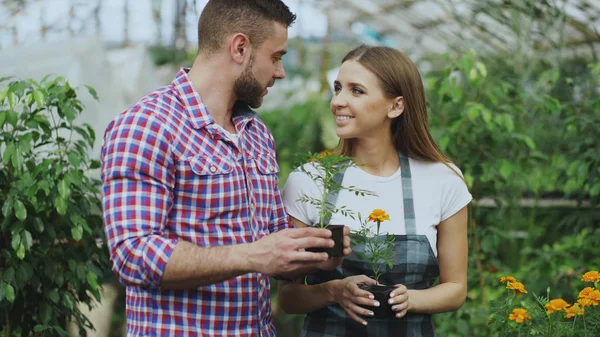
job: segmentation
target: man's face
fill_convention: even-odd
[[[273,32],[263,43],[257,50],[253,49],[246,67],[240,76],[234,83],[234,92],[238,100],[246,103],[252,108],[257,108],[261,106],[263,101],[263,97],[268,93],[268,88],[274,85],[275,80],[285,78],[285,73],[282,63],[282,58],[287,50],[287,28],[280,24],[273,22],[274,27]]]

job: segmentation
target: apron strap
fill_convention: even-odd
[[[333,177],[333,181],[338,184],[341,185],[346,169],[349,165],[343,165],[342,169]],[[336,192],[329,195],[327,199],[327,203],[331,205],[335,206],[336,201],[338,196],[338,192],[336,190]],[[323,223],[325,224],[329,224],[330,219],[331,221],[332,214],[327,214],[324,219]]]
[[[401,165],[401,181],[403,193],[403,202],[404,214],[405,230],[407,235],[416,235],[416,220],[412,184],[412,178],[409,159],[406,155],[399,151],[398,153]],[[345,164],[342,169],[332,178],[334,182],[341,185],[347,166]],[[335,205],[338,196],[338,192],[328,195],[327,202],[332,205]],[[324,219],[324,223],[328,225],[332,215],[328,214]]]
[[[410,167],[410,163],[409,159],[406,155],[401,152],[398,152],[400,158],[401,166],[401,180],[403,192],[403,204],[404,210],[405,230],[407,235],[416,235],[416,220],[412,184],[412,177]]]

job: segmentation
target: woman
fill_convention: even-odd
[[[459,170],[441,152],[430,135],[423,84],[417,68],[411,60],[397,50],[386,47],[359,46],[344,57],[337,79],[334,83],[335,92],[330,107],[337,124],[337,134],[341,140],[337,152],[351,157],[358,166],[348,168],[344,173],[342,184],[373,191],[377,196],[359,196],[347,191],[340,191],[335,203],[365,215],[376,209],[384,209],[391,217],[382,226],[382,231],[395,235],[395,248],[394,267],[385,271],[379,282],[396,287],[389,299],[396,317],[388,319],[375,319],[371,308],[380,305],[368,291],[362,290],[359,286],[377,284],[369,275],[368,266],[359,261],[355,253],[347,256],[341,266],[332,272],[318,272],[309,276],[305,282],[281,282],[278,295],[281,308],[289,313],[306,313],[302,336],[435,336],[431,314],[456,310],[464,303],[467,291],[467,206],[472,198]],[[297,201],[303,195],[318,197],[319,188],[306,174],[298,170],[290,174],[283,192],[286,209],[297,227],[311,226],[319,222],[317,210],[312,204]],[[329,222],[346,224],[356,231],[360,226],[358,221],[336,213]],[[439,285],[432,285],[439,276]]]

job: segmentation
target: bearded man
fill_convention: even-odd
[[[284,209],[279,191],[274,138],[252,108],[258,108],[274,82],[286,76],[281,61],[287,49],[287,30],[296,18],[281,0],[210,0],[204,9],[198,23],[198,53],[192,68],[180,70],[170,85],[160,88],[144,97],[110,123],[105,133],[102,155],[103,209],[106,233],[114,272],[127,289],[127,336],[275,336],[270,303],[270,275],[290,279],[317,269],[331,269],[342,261],[327,259],[327,254],[308,252],[307,247],[333,247],[330,230],[312,228],[294,229]],[[346,231],[345,254],[350,253]]]

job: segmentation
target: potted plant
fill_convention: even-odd
[[[324,151],[319,153],[308,153],[306,157],[309,163],[299,167],[300,170],[306,174],[316,183],[319,188],[319,197],[303,195],[296,201],[312,204],[317,208],[319,215],[319,222],[314,225],[320,228],[326,228],[332,230],[332,238],[335,243],[334,247],[328,248],[313,248],[308,250],[316,252],[327,252],[330,257],[343,257],[343,235],[344,225],[340,224],[330,224],[329,221],[333,215],[339,213],[354,220],[354,212],[345,205],[336,207],[335,202],[332,198],[336,196],[341,190],[347,190],[361,196],[370,195],[374,195],[370,191],[359,189],[352,186],[343,186],[342,181],[343,173],[347,168],[355,165],[350,157],[335,154],[330,151]]]
[[[395,314],[388,303],[389,295],[395,288],[394,286],[380,285],[379,279],[386,267],[393,268],[394,246],[394,236],[386,233],[381,233],[381,224],[385,221],[391,220],[389,216],[384,210],[378,209],[374,209],[370,214],[368,218],[363,221],[359,213],[358,217],[361,224],[361,228],[353,233],[353,240],[357,245],[354,250],[362,261],[370,265],[373,272],[371,276],[378,284],[373,286],[364,285],[361,288],[370,292],[374,295],[375,299],[380,303],[379,307],[370,308],[374,313],[374,317],[379,318],[392,318]],[[374,227],[371,222],[376,224]]]
[[[0,79],[0,202],[2,209],[0,216],[0,314],[0,333],[4,336],[67,336],[65,329],[69,321],[75,321],[81,331],[92,326],[90,321],[81,311],[77,303],[91,305],[94,298],[100,300],[101,281],[110,271],[108,253],[104,244],[99,187],[99,180],[88,176],[88,171],[100,167],[99,161],[90,159],[88,155],[95,138],[93,129],[88,124],[78,125],[73,122],[83,109],[75,91],[63,77],[46,78],[41,81]],[[95,90],[88,88],[91,95],[96,97]]]

